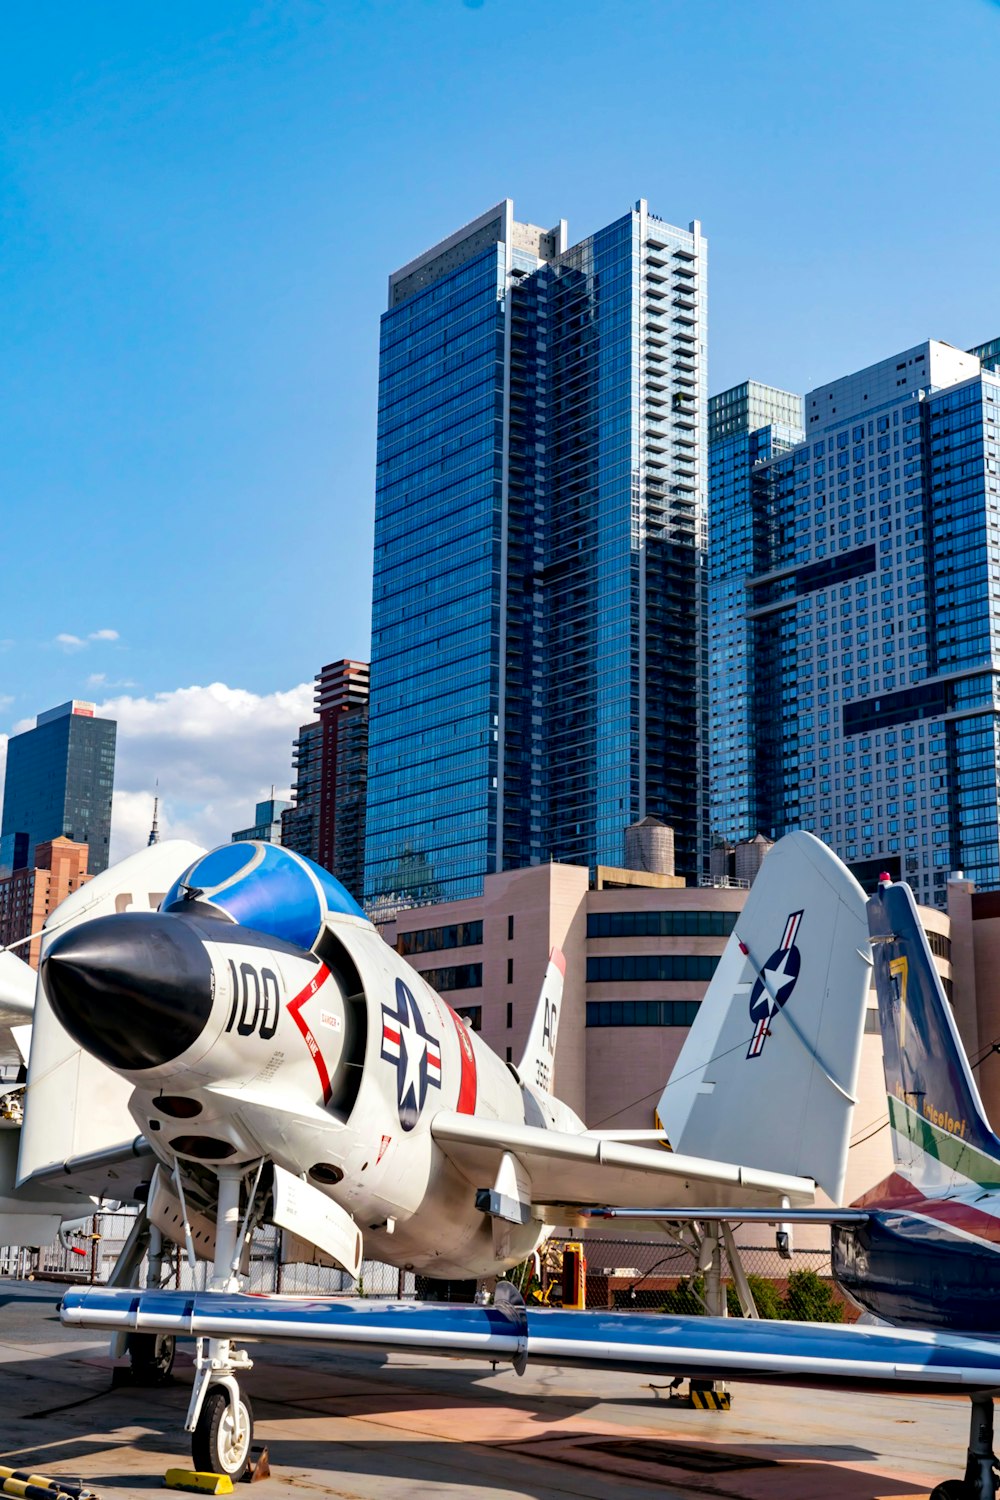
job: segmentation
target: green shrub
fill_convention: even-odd
[[[704,1315],[706,1311],[704,1303],[705,1287],[704,1277],[700,1274],[693,1278],[684,1277],[680,1279],[676,1288],[665,1293],[664,1300],[660,1310],[665,1313],[690,1316]]]
[[[780,1319],[786,1316],[781,1298],[774,1282],[766,1278],[752,1274],[747,1276],[747,1281],[761,1319]],[[727,1283],[727,1304],[729,1315],[736,1317],[743,1316],[735,1286]]]
[[[789,1277],[788,1290],[784,1299],[784,1318],[796,1321],[825,1322],[842,1322],[844,1318],[844,1306],[836,1297],[830,1283],[822,1279],[812,1270],[793,1271]]]

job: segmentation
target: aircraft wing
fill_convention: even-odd
[[[680,1208],[695,1206],[735,1208],[768,1202],[779,1206],[784,1197],[790,1205],[807,1206],[815,1200],[815,1184],[810,1179],[608,1140],[604,1138],[500,1122],[442,1110],[431,1121],[433,1138],[475,1189],[489,1189],[496,1182],[504,1155],[514,1156],[529,1180],[532,1215],[550,1223],[565,1222],[565,1208],[629,1206],[660,1208],[667,1202]]]
[[[168,1333],[176,1336],[319,1343],[334,1346],[364,1346],[411,1353],[450,1354],[485,1360],[510,1359],[520,1371],[527,1362],[559,1366],[603,1367],[709,1379],[743,1379],[830,1388],[859,1387],[897,1392],[968,1392],[1000,1387],[1000,1341],[879,1327],[528,1308],[510,1284],[500,1283],[507,1295],[490,1306],[348,1299],[313,1300],[290,1297],[93,1287],[67,1290],[61,1305],[61,1321],[70,1326],[118,1332]]]
[[[33,1011],[37,977],[35,972],[25,961],[9,950],[1,950],[0,955],[0,1060],[23,1055],[24,1028],[30,1027]]]

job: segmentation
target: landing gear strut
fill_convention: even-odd
[[[200,1338],[197,1342],[194,1383],[184,1429],[192,1434],[192,1454],[195,1470],[226,1474],[236,1482],[249,1466],[253,1435],[253,1414],[250,1402],[240,1387],[238,1376],[252,1369],[252,1361],[228,1339]],[[253,1205],[254,1186],[241,1227],[240,1220],[240,1197],[243,1169],[222,1167],[217,1170],[219,1191],[215,1251],[210,1291],[225,1293],[239,1290],[238,1268]]]
[[[993,1452],[993,1434],[994,1428],[993,1397],[992,1393],[977,1393],[971,1396],[972,1408],[969,1443],[965,1476],[963,1480],[949,1480],[935,1487],[929,1500],[994,1500],[1000,1484],[997,1471],[998,1464]]]

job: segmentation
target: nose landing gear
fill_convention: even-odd
[[[195,1376],[184,1430],[192,1434],[192,1457],[196,1471],[225,1474],[234,1482],[241,1478],[250,1463],[253,1437],[253,1413],[250,1401],[241,1389],[238,1376],[252,1369],[252,1362],[245,1351],[236,1349],[229,1339],[198,1338],[195,1365]],[[243,1169],[219,1167],[217,1175],[219,1191],[214,1260],[210,1289],[216,1292],[232,1292],[239,1289],[238,1269],[260,1173],[259,1167],[243,1222],[240,1226],[240,1198]]]
[[[192,1458],[196,1471],[225,1474],[235,1482],[242,1477],[250,1461],[253,1432],[253,1414],[249,1399],[240,1389],[234,1378],[229,1377],[235,1389],[235,1397],[230,1389],[218,1383],[211,1385],[206,1396],[192,1436]]]

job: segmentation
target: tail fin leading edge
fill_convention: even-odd
[[[547,968],[524,1052],[517,1070],[521,1080],[539,1092],[552,1093],[553,1075],[559,1015],[561,1007],[565,970],[565,957],[559,948],[553,948],[550,953]]]
[[[940,1180],[943,1166],[979,1181],[983,1164],[970,1159],[962,1164],[954,1142],[960,1142],[1000,1163],[1000,1140],[991,1129],[909,885],[884,883],[867,904],[883,1043],[883,1057],[895,1159],[910,1179]],[[996,1171],[986,1168],[993,1181],[999,1180]]]
[[[838,1203],[842,1196],[871,969],[864,893],[849,871],[821,841],[800,830],[780,840],[765,859],[661,1097],[657,1113],[675,1150],[787,1173],[810,1176]]]

